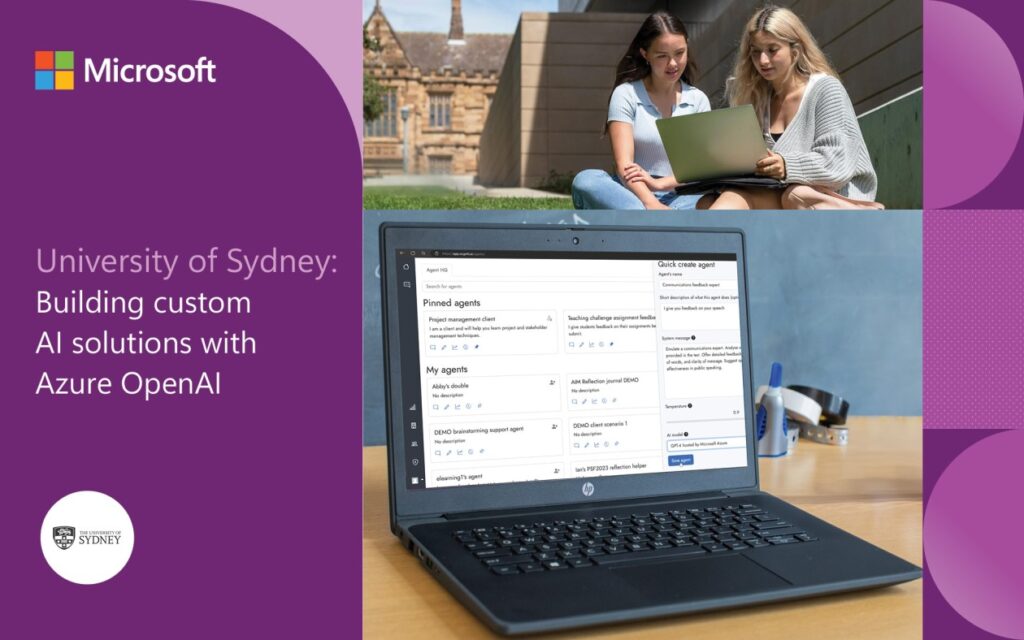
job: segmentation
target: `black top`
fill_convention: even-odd
[[[776,143],[780,139],[783,134],[784,133],[775,133],[769,132],[772,138]]]

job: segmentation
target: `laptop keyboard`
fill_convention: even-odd
[[[708,555],[749,549],[810,542],[817,540],[813,535],[751,504],[729,505],[658,512],[644,512],[568,520],[556,520],[457,530],[453,535],[458,542],[494,574],[505,575],[584,568],[595,566],[617,566]]]

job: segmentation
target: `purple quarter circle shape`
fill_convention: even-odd
[[[973,625],[998,636],[1024,640],[1024,618],[1021,614],[1021,603],[1024,592],[1024,548],[1011,544],[1000,544],[991,536],[996,517],[1000,531],[1017,532],[1024,526],[1024,513],[1019,509],[1020,462],[1024,457],[1024,431],[1016,430],[997,433],[974,443],[956,457],[944,471],[932,489],[924,516],[924,543],[929,575],[949,605]]]
[[[1006,166],[1016,149],[1024,119],[1024,89],[1014,56],[998,33],[986,22],[967,9],[935,0],[926,0],[924,4],[924,62],[927,99],[924,106],[925,170],[925,208],[932,209],[951,207],[978,194],[996,179]]]
[[[285,3],[278,0],[206,0],[235,8],[266,20],[292,37],[324,68],[341,94],[348,109],[356,135],[361,137],[362,129],[361,101],[362,97],[362,50],[358,30],[363,20],[361,3],[353,1],[316,2],[293,2]]]

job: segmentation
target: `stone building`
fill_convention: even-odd
[[[379,51],[364,51],[364,70],[385,88],[384,112],[379,118],[364,125],[364,176],[400,173],[476,175],[479,157],[479,141],[512,35],[464,33],[460,0],[452,0],[449,34],[422,32],[397,32],[391,27],[379,0],[363,27],[368,35],[379,43]]]

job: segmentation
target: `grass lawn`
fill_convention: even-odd
[[[573,208],[571,198],[547,198],[489,197],[468,195],[454,190],[441,187],[363,187],[363,207],[367,210],[560,210]]]

